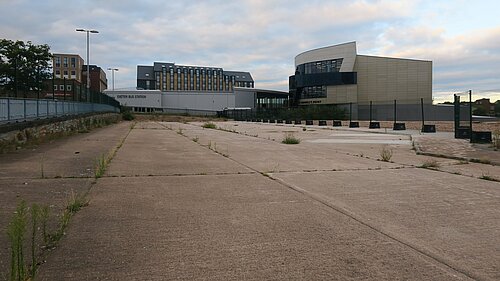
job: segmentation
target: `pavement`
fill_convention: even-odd
[[[140,122],[129,132],[129,124],[122,123],[98,132],[90,132],[87,137],[106,132],[110,141],[100,149],[109,149],[125,138],[103,177],[90,186],[90,204],[75,215],[58,247],[50,253],[39,271],[38,280],[348,280],[500,280],[500,182],[494,181],[500,174],[500,167],[482,163],[472,163],[455,159],[416,154],[415,146],[424,149],[451,142],[445,135],[427,135],[377,130],[230,122],[216,122],[218,129],[204,129],[202,123]],[[75,159],[52,160],[61,154],[44,153],[48,163],[68,162],[60,168],[69,176],[84,173],[85,169],[71,169]],[[28,165],[21,159],[37,159],[36,153],[25,151],[0,179],[8,181],[16,166]],[[298,145],[288,145],[280,142],[289,133],[302,140]],[[23,195],[23,185],[13,185],[6,189]],[[67,143],[81,148],[82,139],[68,138]],[[389,161],[382,161],[381,150],[392,152]],[[54,182],[54,186],[66,191],[63,184]],[[58,173],[50,169],[46,172],[57,177]],[[51,180],[67,180],[62,176]],[[454,151],[453,145],[445,150]]]

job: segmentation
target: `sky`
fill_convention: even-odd
[[[231,0],[143,0],[139,1],[117,0],[75,0],[71,1],[53,0],[0,0],[0,38],[28,41],[38,44],[49,44],[52,53],[76,53],[86,60],[86,34],[74,30],[80,28],[99,30],[99,34],[90,34],[90,63],[102,67],[107,73],[109,89],[111,85],[111,72],[106,68],[119,68],[115,75],[115,89],[136,87],[136,65],[152,65],[154,61],[173,62],[177,64],[221,67],[225,70],[250,71],[258,88],[288,91],[288,77],[294,73],[294,57],[303,51],[353,41],[357,42],[358,54],[433,60],[433,98],[435,103],[453,99],[453,93],[473,90],[473,98],[489,98],[493,101],[500,99],[500,1],[440,0],[407,0],[391,1],[351,0],[347,1],[329,0]]]

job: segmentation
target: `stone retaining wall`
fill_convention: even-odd
[[[87,132],[94,128],[103,127],[121,120],[121,115],[116,113],[105,113],[105,114],[74,116],[67,118],[52,120],[50,122],[44,121],[25,122],[6,125],[0,131],[0,153],[4,153],[39,144],[46,141],[54,139],[59,137],[66,136],[81,132]]]

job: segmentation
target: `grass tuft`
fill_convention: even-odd
[[[418,167],[428,169],[434,168],[438,168],[440,165],[437,161],[433,159],[428,159],[430,160],[426,160],[423,164]]]
[[[207,122],[203,124],[202,127],[205,128],[211,129],[215,129],[217,128],[215,124],[211,122]]]
[[[383,146],[380,152],[381,160],[385,162],[389,162],[393,155],[393,151],[387,146]]]
[[[104,174],[106,170],[108,162],[108,160],[107,158],[103,153],[96,161],[95,175],[94,175],[96,179],[101,178]]]
[[[480,178],[479,176],[480,179],[491,181],[498,182],[500,182],[500,180],[497,179],[488,175],[483,174]]]
[[[294,133],[287,133],[282,141],[282,143],[287,144],[298,144],[300,143],[300,139],[296,138],[293,134]]]

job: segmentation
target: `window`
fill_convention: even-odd
[[[60,70],[56,70],[55,73],[55,75],[59,77],[61,74]]]
[[[73,70],[71,72],[71,77],[69,78],[76,78],[76,72],[77,71]]]
[[[71,91],[72,89],[72,85],[66,85],[66,89],[67,91]]]
[[[55,85],[53,86],[54,90],[58,90],[58,85]]]
[[[324,86],[313,86],[311,87],[307,87],[303,88],[301,94],[301,98],[305,99],[310,98],[325,98],[326,96],[326,87]]]
[[[59,56],[55,56],[57,57],[54,57],[55,61],[55,67],[61,67],[61,58]]]
[[[63,67],[68,67],[68,57],[64,57],[63,60]]]
[[[66,70],[64,70],[63,74],[64,72],[64,78],[68,78],[68,71]]]
[[[62,91],[64,91],[64,85],[59,85],[59,89]]]
[[[76,66],[76,58],[75,57],[71,57],[71,67],[75,68]]]

